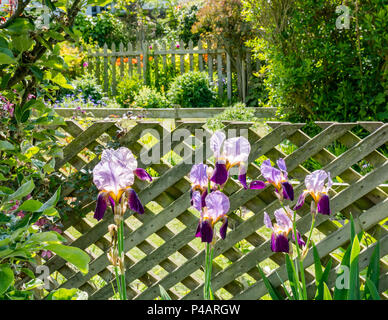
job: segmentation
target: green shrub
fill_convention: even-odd
[[[75,95],[84,102],[90,101],[98,104],[102,101],[105,96],[102,88],[92,76],[87,74],[77,78],[71,81],[71,85],[73,86],[73,89],[61,89],[57,96],[58,101],[62,100],[66,97],[75,96]]]
[[[215,93],[211,88],[207,74],[203,72],[194,71],[186,73],[175,78],[170,87],[167,93],[167,96],[171,104],[177,104],[185,108],[204,107],[208,107],[213,106],[216,97]]]
[[[346,2],[350,13],[349,28],[340,29],[336,26],[344,12],[336,13],[336,9],[344,1],[311,0],[295,1],[289,9],[285,10],[281,2],[269,2],[265,0],[244,0],[247,19],[254,23],[254,29],[261,34],[250,43],[256,54],[268,63],[262,74],[266,76],[265,85],[269,95],[268,105],[279,107],[288,120],[295,121],[317,120],[326,121],[342,121],[375,120],[384,121],[388,120],[387,61],[387,50],[388,8],[384,1],[367,0],[357,5],[357,2]],[[271,12],[278,12],[280,18],[275,17]]]
[[[255,122],[259,120],[255,116],[255,108],[251,108],[247,107],[244,103],[239,102],[227,108],[221,113],[217,115],[212,118],[207,120],[207,126],[210,130],[215,131],[224,128],[222,121],[236,121]]]
[[[127,43],[129,38],[126,29],[125,24],[117,17],[108,11],[104,11],[96,16],[92,17],[81,14],[78,15],[75,20],[75,28],[79,30],[82,36],[86,43],[97,42],[100,47],[102,47],[106,43],[110,48],[113,42],[119,47],[120,42]]]
[[[134,98],[134,102],[133,103],[134,107],[149,108],[167,108],[170,106],[168,101],[165,96],[161,93],[158,92],[154,89],[147,86],[143,86],[135,96]]]
[[[116,101],[123,107],[129,108],[135,97],[138,93],[142,87],[142,82],[137,75],[135,75],[131,77],[125,76],[122,81],[119,82],[117,86],[117,90]]]

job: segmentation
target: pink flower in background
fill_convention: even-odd
[[[54,231],[60,234],[62,234],[63,231],[57,226],[55,225],[51,226],[49,229],[52,231]]]
[[[26,215],[22,212],[24,211],[19,211],[17,214],[18,217],[22,218]]]
[[[88,67],[89,63],[88,65],[88,62],[84,62],[83,65],[84,68]]]
[[[53,255],[53,253],[51,251],[47,250],[42,250],[41,255],[41,257],[47,260],[51,258]]]
[[[176,48],[179,49],[180,48],[180,44],[176,44]]]
[[[32,94],[28,94],[27,99],[28,100],[30,100],[36,98],[36,96]]]

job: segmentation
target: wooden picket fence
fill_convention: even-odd
[[[104,91],[114,96],[117,94],[117,84],[126,74],[132,77],[135,72],[142,79],[145,85],[149,84],[147,73],[150,63],[149,59],[154,59],[154,69],[153,71],[156,83],[163,73],[182,74],[186,72],[196,70],[208,72],[210,82],[216,81],[219,96],[222,97],[224,92],[224,87],[226,87],[227,98],[230,102],[232,98],[232,87],[233,83],[232,78],[231,59],[228,53],[223,49],[212,49],[212,44],[208,42],[203,42],[199,40],[195,47],[191,40],[186,48],[183,40],[178,43],[174,42],[168,45],[165,43],[160,44],[145,42],[141,43],[139,42],[134,45],[129,43],[125,46],[122,42],[117,49],[115,42],[109,49],[107,43],[102,48],[96,47],[94,51],[89,48],[87,53],[88,61],[88,67],[89,73],[94,73],[96,79],[103,87]],[[247,91],[246,84],[252,72],[252,59],[250,51],[247,51],[246,56],[242,64],[242,77],[243,99],[244,103],[248,93]],[[185,56],[189,61],[188,70],[185,65]],[[168,69],[168,59],[171,63],[173,69]],[[159,70],[159,65],[158,61],[162,61],[162,70]]]
[[[190,206],[190,183],[188,175],[192,166],[188,160],[208,161],[211,152],[207,143],[212,133],[205,127],[205,121],[178,121],[175,128],[167,128],[159,121],[148,120],[134,121],[123,131],[119,121],[113,119],[93,122],[87,127],[74,120],[69,120],[60,129],[74,139],[64,146],[64,158],[56,162],[56,169],[62,171],[70,166],[75,171],[92,169],[99,161],[99,157],[85,158],[85,150],[94,155],[98,147],[105,146],[111,139],[130,149],[137,156],[139,167],[151,167],[158,175],[152,183],[136,180],[134,187],[146,209],[145,214],[141,215],[125,212],[125,237],[127,294],[130,299],[156,299],[160,294],[159,285],[163,286],[173,299],[201,299],[203,295],[203,283],[204,247],[194,236],[198,221],[198,215]],[[224,130],[235,129],[236,134],[243,133],[247,135],[252,147],[249,159],[248,177],[255,179],[261,177],[257,160],[285,158],[290,178],[301,182],[293,182],[296,200],[304,188],[304,177],[310,172],[308,168],[312,161],[337,178],[330,192],[332,211],[349,219],[350,213],[354,216],[357,231],[364,230],[369,236],[369,245],[363,244],[360,259],[360,271],[367,266],[378,238],[381,244],[380,285],[379,290],[383,299],[387,299],[388,281],[388,183],[388,159],[379,149],[388,143],[388,123],[374,122],[343,123],[317,122],[320,132],[312,137],[303,132],[304,123],[270,122],[261,128],[253,127],[251,122],[227,122]],[[268,293],[257,269],[258,264],[271,266],[268,276],[274,286],[280,286],[280,279],[287,280],[284,255],[270,251],[270,235],[263,223],[263,214],[267,211],[274,220],[273,212],[280,207],[272,186],[259,190],[244,190],[236,179],[230,179],[223,190],[230,196],[231,207],[229,214],[230,226],[226,239],[217,241],[214,255],[212,285],[217,298],[244,299],[260,299]],[[116,282],[106,254],[110,244],[107,226],[113,222],[112,212],[107,213],[102,221],[98,222],[85,216],[94,213],[96,194],[90,194],[63,222],[65,234],[71,244],[87,251],[91,257],[89,273],[84,275],[56,255],[47,262],[54,286],[68,288],[80,288],[88,293],[90,299],[107,299],[112,297]],[[317,248],[324,263],[332,256],[334,263],[329,278],[329,287],[333,288],[339,262],[338,253],[348,246],[350,234],[348,220],[336,220],[331,217],[318,215],[316,226],[319,232],[315,236]],[[313,256],[310,250],[305,260],[306,276],[310,298],[315,292],[314,281]],[[311,222],[308,204],[298,214],[297,228],[305,238]],[[167,144],[182,154],[190,155],[173,164],[163,157],[172,149],[163,147]],[[155,151],[160,152],[160,163],[144,164],[142,155]],[[144,148],[141,138],[146,131],[157,140],[151,149]],[[182,140],[170,139],[182,128],[190,134]],[[61,194],[66,199],[74,198],[75,190],[66,187]],[[54,274],[63,276],[63,282],[54,281]],[[337,146],[337,156],[330,150]],[[367,169],[359,171],[363,164],[367,164]],[[101,285],[96,286],[97,278]]]

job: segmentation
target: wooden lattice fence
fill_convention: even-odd
[[[134,186],[147,210],[143,215],[126,213],[125,235],[127,295],[131,299],[156,299],[159,295],[159,285],[163,286],[174,299],[202,299],[204,247],[194,235],[199,217],[190,206],[190,183],[188,177],[192,164],[186,160],[207,161],[211,153],[206,143],[212,134],[205,126],[205,121],[179,121],[174,129],[167,128],[159,121],[134,121],[118,139],[120,145],[130,148],[137,157],[140,168],[151,167],[159,176],[150,184],[137,180]],[[256,160],[285,158],[290,178],[302,183],[293,182],[296,199],[304,188],[304,178],[311,170],[311,163],[320,166],[337,178],[330,192],[332,213],[340,213],[348,218],[350,213],[354,215],[357,230],[365,230],[372,240],[368,246],[363,245],[360,260],[361,269],[367,266],[377,238],[381,240],[380,287],[381,297],[388,298],[384,292],[388,289],[388,235],[386,223],[388,216],[388,158],[378,149],[388,145],[388,124],[373,122],[345,123],[320,122],[315,124],[322,129],[316,136],[309,136],[302,130],[305,124],[280,122],[267,122],[269,130],[253,127],[252,123],[226,122],[225,130],[234,129],[246,133],[252,147],[249,161],[248,176],[253,179],[260,178],[259,164]],[[280,206],[271,186],[261,190],[243,190],[237,180],[230,179],[223,190],[230,196],[230,229],[225,240],[216,242],[213,267],[212,286],[218,298],[245,299],[259,299],[268,293],[256,267],[258,263],[271,266],[269,278],[276,287],[280,285],[280,278],[286,279],[285,260],[283,254],[270,252],[269,233],[263,225],[264,210],[274,219],[273,212]],[[67,288],[75,287],[88,292],[90,299],[107,299],[113,296],[114,272],[110,268],[106,253],[109,247],[108,225],[114,221],[110,211],[100,223],[83,216],[94,211],[96,194],[91,194],[63,222],[65,234],[73,245],[86,250],[91,255],[90,272],[84,275],[60,258],[55,256],[46,263],[52,275],[57,270],[65,279],[61,285],[52,280],[54,285]],[[118,122],[114,120],[96,121],[86,128],[72,119],[62,129],[74,139],[64,147],[64,158],[56,163],[56,169],[61,170],[70,164],[74,170],[92,169],[99,160],[97,156],[89,160],[82,154],[86,150],[94,154],[96,146],[104,146],[110,138],[117,138]],[[320,214],[315,224],[319,231],[315,236],[317,248],[324,262],[331,256],[334,260],[334,267],[338,269],[339,259],[337,253],[349,243],[349,224]],[[149,151],[156,150],[161,153],[159,159],[173,149],[181,148],[181,154],[191,154],[183,160],[172,164],[164,158],[158,163],[145,164],[140,153],[144,151],[141,136],[147,128],[154,137],[154,144]],[[308,204],[298,214],[297,229],[305,236],[309,229],[311,221]],[[312,253],[310,249],[305,261],[310,297],[314,293]],[[191,135],[178,141],[170,138],[179,129],[186,129]],[[62,195],[72,198],[74,190],[66,187]],[[335,271],[333,267],[329,280],[332,288],[335,281]],[[204,136],[193,136],[201,128]],[[92,250],[93,246],[99,248],[99,252]],[[97,277],[101,285],[95,285]]]

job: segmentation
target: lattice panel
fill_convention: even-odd
[[[127,292],[129,299],[154,299],[159,297],[159,285],[163,286],[173,299],[203,299],[203,280],[204,246],[194,235],[200,215],[190,207],[190,182],[188,178],[192,165],[180,157],[190,153],[193,158],[209,162],[211,151],[206,143],[212,134],[207,128],[204,121],[178,121],[173,129],[166,127],[159,121],[134,121],[117,139],[117,132],[122,130],[115,120],[97,121],[88,126],[70,120],[61,129],[71,138],[65,142],[63,159],[57,162],[56,167],[70,179],[74,173],[82,169],[91,170],[99,160],[95,148],[103,148],[110,139],[114,138],[123,146],[130,148],[137,158],[139,167],[151,167],[158,176],[150,184],[136,180],[134,187],[145,207],[145,215],[132,214],[128,211],[125,216],[125,236]],[[330,192],[332,213],[341,213],[345,218],[339,221],[331,217],[317,215],[315,243],[324,262],[330,255],[335,261],[328,281],[333,287],[339,260],[337,253],[346,248],[349,242],[349,226],[344,219],[353,214],[358,230],[364,230],[370,239],[369,245],[363,245],[360,261],[361,270],[367,266],[377,237],[381,240],[381,265],[380,291],[383,298],[387,298],[388,282],[388,234],[387,230],[388,212],[388,161],[387,156],[388,124],[373,122],[345,123],[315,123],[321,132],[312,137],[303,132],[304,124],[280,122],[270,122],[259,128],[250,123],[225,122],[225,129],[247,130],[249,140],[252,145],[247,176],[252,179],[261,178],[259,167],[263,160],[270,159],[274,162],[280,157],[284,157],[294,187],[296,200],[304,188],[304,177],[311,172],[313,165],[330,172],[335,182]],[[283,254],[271,252],[269,243],[270,234],[263,225],[263,211],[268,212],[273,220],[273,211],[280,206],[271,186],[261,190],[244,190],[236,179],[229,179],[224,189],[231,202],[229,231],[225,240],[220,240],[216,243],[213,267],[212,286],[218,299],[261,299],[268,293],[257,269],[257,264],[271,267],[268,277],[275,286],[280,286],[280,278],[287,279]],[[63,222],[65,234],[71,244],[87,251],[91,257],[89,273],[84,275],[60,258],[55,256],[46,262],[52,274],[57,271],[61,276],[63,281],[53,281],[53,285],[68,288],[76,287],[88,292],[90,299],[107,299],[113,296],[116,283],[106,253],[109,247],[108,225],[114,222],[111,211],[98,223],[90,217],[94,211],[96,194],[90,194]],[[305,238],[311,224],[310,207],[306,205],[298,213],[297,228]],[[315,293],[312,251],[305,258],[306,276],[310,296]],[[156,150],[160,153],[160,163],[143,164],[141,152],[151,153]],[[187,129],[190,135],[183,140],[171,141],[171,137],[179,129]],[[64,188],[62,196],[66,198],[74,197],[74,189]],[[152,147],[144,152],[145,138],[153,141]],[[201,141],[194,136],[197,129],[203,130],[204,135]],[[181,149],[180,155],[168,153],[177,147]],[[148,136],[141,139],[147,128]]]

